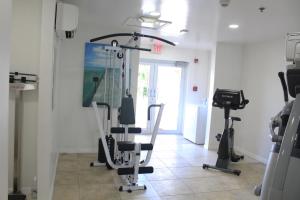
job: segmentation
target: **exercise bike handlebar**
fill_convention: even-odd
[[[249,100],[247,99],[245,99],[244,95],[243,90],[240,90],[240,92],[242,100],[240,106],[239,104],[239,109],[241,109],[245,108],[245,107],[249,102]]]
[[[107,116],[107,120],[110,120],[111,116],[111,112],[110,105],[106,103],[100,102],[95,103],[98,105],[96,106],[101,106],[106,107],[108,111]]]
[[[279,72],[278,75],[279,79],[280,79],[284,94],[284,100],[286,104],[289,100],[287,87],[284,75],[284,72]]]
[[[214,94],[213,99],[212,105],[215,107],[223,108],[231,110],[243,109],[249,102],[249,100],[245,98],[243,91],[244,90],[235,90],[223,89],[219,89],[217,88]]]

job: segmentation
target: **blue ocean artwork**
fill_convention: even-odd
[[[108,103],[113,107],[117,107],[120,106],[121,92],[121,80],[120,71],[122,63],[122,60],[117,58],[116,52],[112,51],[107,51],[105,48],[106,44],[94,43],[85,43],[84,67],[84,71],[83,94],[83,107],[90,107],[93,100],[94,101]]]

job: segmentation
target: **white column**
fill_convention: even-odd
[[[0,120],[0,178],[0,199],[8,199],[8,189],[8,111],[9,89],[9,79],[8,79],[10,63],[11,24],[11,12],[12,14],[11,5],[11,0],[0,0],[0,61]]]
[[[38,200],[50,200],[52,195],[54,178],[55,176],[55,161],[57,156],[55,144],[55,140],[53,128],[52,94],[53,84],[54,49],[54,39],[55,37],[54,30],[55,8],[56,0],[42,0],[42,5],[41,37],[40,58],[39,81],[39,85],[38,120],[37,159],[38,185]]]

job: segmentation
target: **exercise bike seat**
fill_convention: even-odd
[[[241,121],[241,118],[237,117],[231,117],[231,120],[234,121]]]

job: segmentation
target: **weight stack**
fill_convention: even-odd
[[[102,142],[101,138],[99,138],[98,147],[98,162],[100,163],[104,163],[106,162],[106,158]]]
[[[114,162],[114,154],[115,144],[115,140],[112,136],[111,134],[110,136],[106,136],[106,139],[107,145],[109,149],[110,156],[113,162]],[[112,169],[112,168],[107,161],[108,160],[104,160],[106,161],[106,165],[108,169]]]

